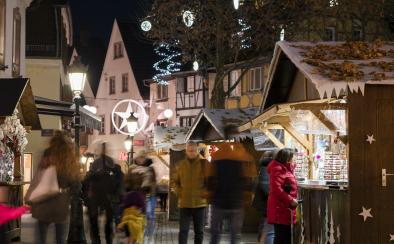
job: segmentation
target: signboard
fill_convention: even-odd
[[[133,143],[134,146],[144,146],[144,140],[134,140]]]

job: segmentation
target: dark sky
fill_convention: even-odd
[[[75,30],[78,37],[79,28],[86,28],[93,37],[101,37],[107,44],[115,16],[121,19],[135,22],[144,17],[149,9],[149,0],[70,0],[71,8]]]

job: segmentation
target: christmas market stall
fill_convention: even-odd
[[[299,185],[299,198],[304,200],[298,211],[299,215],[295,238],[295,243],[386,243],[393,240],[394,224],[392,220],[394,216],[394,180],[391,174],[394,170],[394,126],[394,43],[385,43],[378,41],[373,43],[357,42],[346,43],[340,42],[317,43],[295,42],[277,42],[259,113],[256,117],[239,127],[237,131],[244,132],[257,128],[264,133],[271,128],[284,130],[284,143],[275,143],[279,148],[288,147],[297,149],[294,160],[296,164],[295,172]]]
[[[161,174],[159,181],[159,185],[166,184],[168,190],[169,179],[173,173],[174,167],[177,163],[179,161],[185,157],[185,138],[189,128],[185,127],[171,127],[155,126],[153,131],[154,141],[153,143],[156,154],[152,156],[158,159],[162,164],[160,165],[165,165],[166,169],[160,170]],[[177,204],[177,200],[176,196],[173,192],[169,192],[169,203],[168,216],[170,220],[176,220],[178,217]]]
[[[0,204],[5,204],[11,206],[22,206],[22,201],[23,173],[23,152],[28,142],[26,136],[29,130],[41,129],[41,127],[30,84],[28,79],[19,78],[13,79],[0,79],[3,84],[0,90],[0,122]],[[7,223],[6,230],[7,238],[11,240],[20,238],[21,230],[21,224],[20,219]]]
[[[246,109],[202,109],[188,132],[186,136],[186,141],[195,141],[200,142],[201,148],[201,153],[210,161],[212,152],[216,151],[220,144],[236,142],[241,142],[246,149],[255,160],[252,165],[248,166],[255,172],[257,171],[257,164],[261,155],[262,154],[255,150],[255,144],[253,138],[265,138],[262,132],[257,132],[254,134],[247,132],[239,133],[231,131],[226,139],[225,130],[227,126],[232,126],[236,127],[248,121],[254,117],[257,111],[257,108],[248,108]],[[247,232],[256,232],[259,222],[259,215],[257,211],[249,205],[250,206],[245,207],[245,217],[243,226],[243,230]],[[209,215],[210,211],[208,211],[208,224],[210,220]]]

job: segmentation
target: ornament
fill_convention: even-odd
[[[164,77],[170,75],[174,72],[176,72],[180,71],[181,63],[176,60],[180,58],[181,54],[181,53],[177,51],[177,50],[166,43],[162,43],[154,49],[155,52],[161,59],[155,63],[154,63],[153,67],[158,73],[154,75],[153,80],[157,82],[158,84],[163,85],[168,85],[168,81],[164,79]]]
[[[163,113],[165,118],[169,119],[170,118],[173,116],[173,111],[170,109],[166,109]]]
[[[374,139],[374,135],[369,136],[371,135],[367,135],[367,137],[366,141],[370,143],[368,144],[372,144],[375,140],[376,142],[376,139]]]
[[[238,19],[238,23],[240,27],[240,31],[237,32],[237,35],[240,40],[240,45],[241,49],[247,49],[251,47],[251,33],[250,35],[251,26],[247,24],[247,22],[243,19]]]
[[[128,131],[127,133],[122,130],[127,124],[127,120],[131,115],[132,112],[133,114],[132,104],[136,104],[139,111],[135,111],[134,114],[138,118],[139,126],[136,132],[134,133],[136,134],[144,129],[148,120],[148,116],[144,108],[141,104],[134,100],[130,99],[126,99],[121,101],[117,103],[113,109],[112,114],[112,123],[115,129],[120,133],[125,135],[129,135]],[[125,112],[118,112],[117,110],[119,106],[127,103],[127,108]],[[122,118],[122,122],[119,128],[117,124],[115,117],[118,116]],[[144,116],[139,116],[142,114]]]
[[[194,23],[194,19],[195,19],[194,15],[191,11],[187,10],[183,12],[183,21],[186,26],[190,28]]]
[[[150,31],[152,27],[152,25],[150,21],[148,20],[146,20],[142,22],[141,25],[141,29],[146,32]]]
[[[393,241],[394,241],[394,234],[389,234],[390,238],[389,242],[390,240],[390,242]]]
[[[199,69],[199,63],[196,61],[194,61],[193,64],[193,69],[194,71],[198,71]]]
[[[363,206],[362,208],[362,212],[358,214],[360,215],[358,216],[362,216],[364,220],[365,223],[368,217],[373,218],[372,214],[371,213],[372,208],[371,210],[371,208],[367,209]]]

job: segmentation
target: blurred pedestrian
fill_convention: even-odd
[[[244,216],[244,206],[251,203],[251,199],[245,199],[245,196],[251,196],[254,188],[254,184],[256,177],[256,167],[253,157],[249,154],[241,143],[224,143],[217,146],[218,150],[212,154],[212,162],[210,165],[208,173],[208,189],[210,193],[212,201],[211,230],[211,244],[216,244],[220,243],[220,237],[222,229],[223,221],[227,219],[229,223],[231,240],[231,244],[240,243]]]
[[[274,224],[275,232],[274,244],[291,244],[291,225],[295,224],[296,220],[296,209],[298,204],[297,197],[297,182],[293,172],[294,172],[293,156],[294,154],[293,149],[285,148],[278,151],[272,162],[268,165],[268,172],[270,175],[270,188],[268,200],[268,223]]]
[[[146,221],[146,203],[145,194],[142,189],[143,177],[137,174],[129,174],[128,177],[128,191],[125,195],[122,202],[122,217],[120,222],[117,226],[118,229],[125,232],[128,239],[127,244],[134,244],[136,241],[138,244],[142,244],[144,239],[144,232]]]
[[[186,158],[178,162],[174,171],[174,174],[170,181],[172,190],[177,194],[179,211],[180,214],[179,219],[179,244],[187,244],[189,228],[191,220],[193,220],[194,231],[195,235],[194,240],[194,244],[202,244],[203,242],[205,217],[205,210],[207,206],[206,192],[206,183],[205,178],[207,165],[207,161],[198,153],[198,144],[190,141],[186,146]]]
[[[51,223],[55,223],[56,243],[61,244],[65,243],[66,220],[69,214],[70,196],[70,191],[79,188],[79,167],[75,152],[75,146],[70,137],[64,132],[56,131],[54,135],[50,140],[49,147],[45,150],[37,171],[30,186],[25,198],[27,202],[32,205],[32,217],[38,220],[38,232],[36,244],[46,244],[48,228]],[[56,189],[52,188],[57,185]]]
[[[9,241],[6,235],[6,224],[10,221],[20,218],[29,208],[30,207],[25,206],[14,208],[7,206],[3,204],[0,204],[0,243],[4,244],[9,243]]]
[[[92,244],[100,244],[100,239],[98,219],[101,211],[105,212],[106,219],[105,226],[105,238],[107,244],[111,244],[113,236],[113,224],[114,212],[116,212],[116,207],[120,202],[122,191],[123,175],[120,166],[114,163],[113,159],[107,155],[107,143],[101,143],[96,151],[97,157],[92,164],[90,169],[87,173],[83,183],[83,190],[84,202],[88,209],[90,228],[90,233]]]
[[[273,244],[274,240],[274,227],[272,224],[268,224],[267,215],[267,203],[269,192],[269,176],[267,170],[268,165],[272,161],[273,157],[273,151],[265,151],[260,161],[260,166],[257,184],[256,186],[253,203],[254,208],[260,212],[261,212],[262,216],[260,223],[259,229],[258,238],[259,243],[269,244]]]
[[[146,150],[142,150],[137,152],[135,157],[134,164],[129,170],[129,174],[133,175],[137,174],[141,175],[142,179],[142,183],[141,188],[145,194],[146,200],[146,213],[147,225],[145,229],[145,237],[150,237],[154,234],[155,220],[155,210],[157,201],[156,196],[156,187],[157,187],[155,170],[153,166],[153,161],[148,156]],[[130,187],[127,178],[126,183],[127,187]]]

